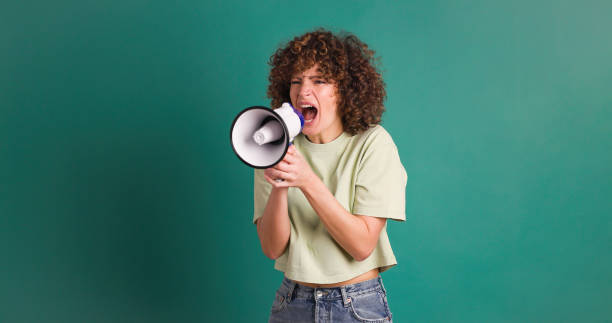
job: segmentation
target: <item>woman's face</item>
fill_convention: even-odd
[[[343,128],[337,105],[337,88],[334,82],[322,78],[320,73],[318,63],[311,68],[301,73],[294,74],[291,79],[290,96],[292,105],[303,114],[305,122],[302,132],[306,135],[309,140],[314,143],[327,143],[332,141],[336,138],[343,132]]]

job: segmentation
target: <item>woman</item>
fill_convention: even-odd
[[[270,322],[391,322],[391,315],[379,273],[396,264],[386,231],[386,219],[404,220],[406,173],[400,161],[396,146],[387,132],[379,125],[383,111],[384,84],[372,61],[374,52],[353,35],[338,35],[321,29],[295,38],[271,57],[268,94],[275,108],[288,101],[303,114],[305,121],[302,133],[296,137],[283,160],[271,168],[254,171],[254,220],[264,255],[276,260],[275,268],[284,272],[285,277],[276,295],[271,311]]]

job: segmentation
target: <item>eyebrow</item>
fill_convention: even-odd
[[[324,78],[320,73],[319,75],[307,76],[305,77],[308,78],[312,79],[317,78]],[[301,79],[304,77],[300,76],[295,76],[291,77],[291,79]]]

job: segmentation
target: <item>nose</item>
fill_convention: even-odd
[[[305,97],[311,94],[313,89],[311,84],[308,83],[310,82],[303,82],[300,87],[299,92],[299,96],[304,97]]]

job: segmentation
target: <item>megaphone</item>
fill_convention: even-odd
[[[276,109],[271,109],[260,106],[255,106],[247,108],[237,115],[232,124],[230,134],[230,138],[232,147],[239,159],[249,166],[255,168],[268,168],[280,162],[284,157],[295,136],[301,132],[304,124],[304,119],[302,114],[288,103],[283,103],[281,107]]]

